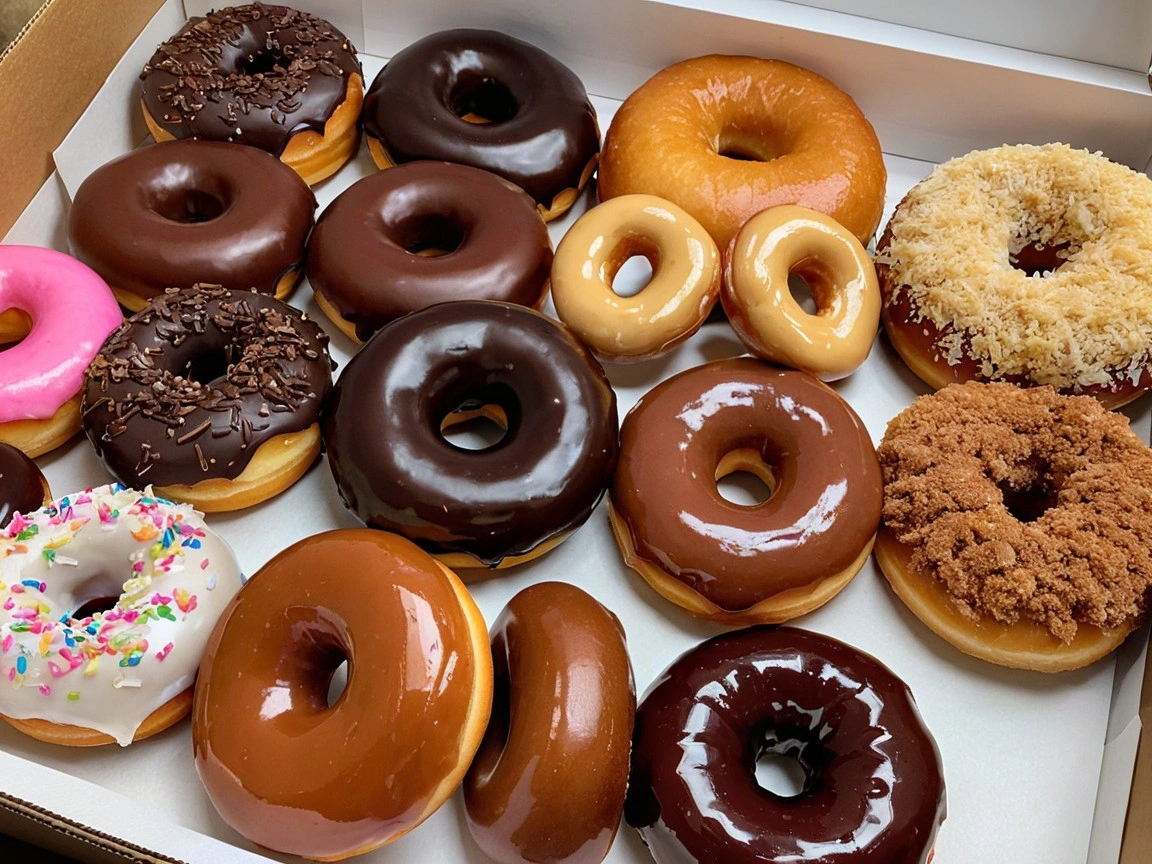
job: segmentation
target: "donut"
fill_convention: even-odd
[[[867,561],[881,514],[881,474],[872,442],[857,415],[833,390],[806,373],[772,367],[749,357],[710,362],[680,373],[656,386],[635,405],[622,423],[620,453],[610,492],[610,522],[624,558],[658,593],[694,615],[727,624],[776,623],[811,611],[838,593]],[[736,504],[721,496],[715,482],[738,470],[757,475],[771,492],[766,501],[752,505]]]
[[[625,821],[638,830],[656,862],[716,861],[731,864],[774,862],[921,864],[931,860],[936,833],[946,814],[946,792],[939,752],[906,684],[874,658],[832,638],[793,628],[756,627],[717,636],[686,652],[660,676],[637,710]],[[755,774],[756,761],[767,755],[796,761],[804,772],[803,786],[795,796],[781,795],[760,786]]]
[[[720,258],[714,242],[697,221],[674,204],[649,195],[627,195],[607,201],[586,212],[570,227],[559,244],[552,268],[552,297],[558,316],[602,359],[624,361],[646,359],[664,354],[694,334],[710,314],[719,293]],[[632,256],[645,256],[652,268],[652,279],[634,296],[619,296],[611,286],[621,266]]]
[[[1096,154],[1051,143],[1043,146],[1017,145],[970,153],[939,165],[901,201],[877,245],[876,265],[883,298],[882,319],[889,340],[911,370],[934,389],[965,380],[1004,381],[1023,385],[1048,384],[1069,395],[1094,395],[1110,408],[1127,403],[1152,386],[1152,179]]]
[[[751,353],[763,359],[807,372],[829,382],[849,375],[865,362],[877,335],[880,311],[880,294],[873,263],[858,239],[825,214],[795,205],[780,205],[755,215],[741,228],[726,254],[721,300],[731,326]],[[815,303],[816,312],[810,315],[794,298],[788,285],[791,273],[804,279]]]
[[[190,138],[246,144],[268,151],[294,169],[310,186],[331,175],[355,154],[359,146],[359,120],[363,99],[363,75],[356,51],[347,38],[330,23],[314,15],[283,6],[255,3],[210,12],[204,17],[192,17],[176,35],[159,46],[142,71],[141,105],[148,128],[156,141]]]
[[[373,158],[379,168],[420,159],[445,160],[489,170],[519,186],[534,199],[545,221],[566,213],[595,170],[601,140],[595,112],[578,77],[563,64],[538,47],[494,30],[456,29],[431,34],[396,53],[371,83],[365,100],[363,124]]]
[[[332,385],[326,335],[314,321],[286,304],[260,293],[235,291],[212,285],[196,285],[189,289],[169,289],[131,317],[109,337],[85,374],[82,405],[84,429],[102,463],[114,477],[131,486],[154,485],[159,495],[190,503],[207,512],[242,509],[278,494],[302,476],[320,452],[319,417],[321,404]]]
[[[1146,619],[1152,576],[1152,452],[1132,431],[1125,416],[1108,412],[1094,398],[1062,396],[1046,385],[1026,390],[1007,383],[965,382],[918,399],[891,421],[878,451],[884,474],[883,526],[876,544],[876,559],[895,592],[925,625],[963,652],[1002,666],[1052,672],[1085,666],[1110,652]]]
[[[599,364],[566,328],[531,309],[493,301],[462,301],[434,306],[401,318],[379,331],[350,361],[336,384],[324,416],[323,435],[328,461],[344,504],[367,525],[401,533],[453,568],[508,567],[546,552],[587,520],[610,480],[617,453],[617,417],[615,395]],[[444,430],[479,414],[504,427],[503,438],[485,449],[466,449],[445,439]]]
[[[0,529],[7,525],[16,514],[36,511],[52,501],[48,482],[34,461],[22,451],[11,445],[0,442]]]
[[[63,444],[80,429],[80,394],[85,370],[107,336],[124,318],[111,291],[96,273],[70,256],[45,248],[0,244],[0,310],[18,310],[31,321],[31,328],[20,341],[0,351],[0,442],[12,444],[34,458]]]
[[[469,299],[498,300],[538,308],[547,294],[552,256],[551,240],[531,198],[514,185],[489,172],[457,164],[414,161],[362,179],[341,193],[324,211],[309,242],[307,273],[318,304],[338,327],[358,343],[395,318],[440,302]]]
[[[253,289],[283,299],[292,291],[300,277],[316,201],[308,187],[294,172],[268,154],[257,149],[207,141],[176,141],[137,149],[95,170],[78,188],[68,216],[68,237],[74,253],[106,279],[122,306],[136,312],[169,287],[187,288],[198,282],[217,283],[236,290]]]
[[[158,733],[187,715],[192,705],[192,687],[203,649],[219,615],[241,586],[240,570],[230,549],[192,508],[114,484],[64,497],[37,511],[15,514],[0,534],[0,671],[0,715],[21,732],[50,743],[87,747],[115,742],[123,746]]]
[[[606,135],[598,175],[598,193],[601,201],[629,193],[653,194],[676,203],[700,222],[724,250],[742,225],[757,212],[778,204],[798,204],[828,214],[866,245],[881,221],[887,172],[875,131],[850,97],[820,75],[782,61],[738,56],[711,55],[680,62],[659,72],[624,100]]]
[[[544,581],[523,589],[511,599],[492,628],[492,651],[495,669],[493,710],[489,726],[462,786],[470,833],[489,858],[504,864],[547,861],[556,864],[597,864],[606,857],[617,831],[624,803],[636,695],[623,630],[615,616],[584,591],[566,583]]]
[[[259,569],[224,612],[205,649],[194,697],[192,735],[196,769],[214,806],[224,820],[251,841],[274,850],[329,861],[369,851],[410,831],[440,806],[459,783],[483,735],[492,701],[492,664],[484,621],[468,592],[452,572],[398,535],[363,528],[321,532],[292,545]],[[328,695],[335,671],[347,661],[347,684],[333,702]]]

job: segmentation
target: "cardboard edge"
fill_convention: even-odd
[[[1118,864],[1143,864],[1147,859],[1148,851],[1152,846],[1152,822],[1148,818],[1149,808],[1152,804],[1152,736],[1145,733],[1152,725],[1152,661],[1145,665],[1138,718],[1142,728],[1134,766]]]

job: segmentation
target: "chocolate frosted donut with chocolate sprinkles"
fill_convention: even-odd
[[[299,478],[319,453],[319,406],[332,385],[326,335],[316,323],[286,304],[256,292],[239,292],[212,285],[197,285],[189,289],[169,289],[113,332],[86,372],[82,403],[85,432],[108,470],[123,483],[139,489],[150,483],[164,497],[188,502],[205,511],[243,508],[277,494]]]

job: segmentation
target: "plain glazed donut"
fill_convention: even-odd
[[[68,218],[69,241],[76,255],[107,280],[121,305],[135,312],[168,287],[188,288],[197,283],[217,283],[236,290],[256,290],[282,299],[291,292],[300,277],[316,201],[306,184],[292,171],[269,154],[257,149],[206,141],[177,141],[137,149],[103,166],[87,177],[76,192]]]
[[[703,224],[722,251],[752,215],[777,204],[799,204],[829,215],[866,244],[881,219],[887,175],[876,133],[852,99],[823,77],[780,60],[714,55],[684,61],[662,70],[628,97],[615,115],[605,139],[598,175],[598,193],[601,201],[627,193],[653,194],[676,203]]]
[[[798,629],[758,627],[715,637],[683,654],[660,678],[638,707],[625,820],[639,831],[657,864],[688,862],[809,862],[815,864],[924,864],[931,859],[936,833],[946,814],[946,796],[940,755],[907,686],[877,660],[833,639]],[[780,796],[759,785],[754,771],[758,759],[768,754],[796,759],[806,775],[801,791],[793,797]]]
[[[245,508],[280,493],[302,476],[320,453],[319,415],[321,405],[330,388],[332,365],[327,353],[328,335],[304,314],[270,296],[198,284],[189,289],[169,290],[130,318],[110,336],[86,372],[82,405],[85,432],[106,469],[123,482],[136,486],[153,483],[158,493],[211,512]]]
[[[354,48],[344,35],[322,18],[283,6],[256,3],[209,12],[206,17],[194,17],[172,38],[159,46],[143,70],[141,106],[149,129],[156,141],[190,138],[246,144],[268,151],[290,166],[311,186],[332,174],[354,155],[359,145],[359,120],[363,98],[363,74]]]
[[[491,630],[495,673],[492,719],[462,787],[471,836],[490,858],[503,864],[546,861],[555,864],[598,864],[606,857],[617,831],[625,797],[636,695],[623,630],[617,618],[583,590],[563,582],[544,582],[530,586],[512,597]]]
[[[617,453],[616,396],[597,361],[564,326],[530,309],[491,301],[443,303],[401,318],[379,331],[352,359],[339,378],[325,413],[323,435],[329,463],[344,504],[369,526],[398,531],[452,567],[507,567],[546,552],[587,520],[610,480]],[[448,442],[442,431],[464,416],[483,414],[506,428],[502,439],[483,450],[468,450]]]
[[[872,442],[857,415],[833,390],[806,373],[772,367],[751,358],[715,361],[678,374],[656,386],[635,405],[622,424],[620,456],[611,489],[609,518],[624,558],[658,593],[695,615],[729,624],[776,623],[810,611],[837,594],[867,561],[880,516],[881,478]],[[772,492],[767,501],[751,506],[732,503],[720,494],[714,482],[739,469],[758,475]]]
[[[49,249],[0,244],[0,310],[18,310],[31,320],[31,328],[21,341],[0,351],[0,441],[16,446],[32,457],[43,454],[65,443],[81,428],[80,396],[85,370],[108,335],[124,318],[111,291],[95,272],[71,257]]]
[[[492,700],[492,665],[485,624],[473,600],[455,575],[403,538],[381,531],[356,529],[325,532],[298,542],[269,561],[248,582],[222,616],[205,651],[195,692],[192,737],[197,770],[213,804],[224,820],[251,841],[275,850],[330,861],[369,851],[412,830],[443,803],[459,783],[483,735]],[[331,705],[328,691],[335,671],[347,660],[347,685]]]
[[[749,351],[765,360],[805,371],[829,382],[854,372],[865,361],[876,338],[880,312],[880,295],[874,267],[861,242],[828,216],[796,205],[782,205],[758,213],[742,227],[726,254],[721,299],[731,325]],[[809,314],[793,299],[788,282],[790,273],[803,277],[816,304],[816,314]]]
[[[896,593],[929,628],[964,652],[999,665],[1057,672],[1086,665],[1114,650],[1147,616],[1148,591],[1152,584],[1152,451],[1131,431],[1128,420],[1087,397],[1064,397],[1045,387],[1025,390],[1008,384],[968,382],[920,398],[891,422],[878,451],[885,476],[883,526],[876,544],[876,558]]]
[[[489,170],[520,186],[534,199],[545,221],[566,213],[592,175],[597,163],[600,141],[596,115],[582,83],[572,71],[538,47],[494,30],[459,29],[434,33],[404,48],[391,58],[372,83],[365,100],[364,127],[372,157],[380,169],[412,160],[432,159],[454,162]]]
[[[692,336],[707,319],[719,293],[720,261],[717,247],[698,222],[674,204],[648,195],[628,195],[607,201],[586,212],[568,230],[559,244],[552,268],[552,297],[559,317],[602,359],[621,361],[646,359],[665,353]],[[652,279],[631,298],[617,295],[611,285],[623,262],[636,255],[645,256],[653,270]]]
[[[1094,395],[1108,407],[1123,405],[1152,386],[1152,179],[1096,154],[1051,143],[1044,146],[1018,145],[973,152],[939,165],[900,203],[877,245],[876,265],[883,297],[882,319],[890,341],[914,373],[937,390],[957,380],[998,380],[1025,385],[1048,384],[1065,393]]]
[[[0,535],[0,672],[0,714],[19,730],[46,742],[86,747],[115,742],[123,746],[157,733],[184,717],[191,707],[192,686],[205,644],[220,614],[241,586],[241,574],[232,552],[192,508],[114,484],[65,497],[38,511],[15,515]]]
[[[361,179],[339,195],[323,213],[309,242],[307,276],[321,308],[343,332],[360,343],[393,319],[440,302],[469,299],[502,301],[535,308],[541,306],[547,293],[552,256],[551,238],[530,197],[511,183],[491,173],[466,166],[439,162],[413,162]]]
[[[51,497],[48,482],[34,461],[22,451],[11,445],[0,442],[0,529],[4,528],[15,514],[33,512],[50,503]]]

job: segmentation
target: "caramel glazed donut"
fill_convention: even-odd
[[[336,172],[356,151],[359,144],[359,117],[363,99],[363,74],[353,46],[341,32],[319,17],[283,6],[254,4],[212,11],[205,17],[191,18],[174,37],[160,45],[142,71],[142,109],[150,132],[158,142],[183,137],[254,145],[279,157],[311,185]]]
[[[320,453],[319,408],[331,385],[332,364],[327,352],[328,337],[314,321],[286,304],[256,292],[235,292],[217,286],[199,285],[162,294],[114,331],[86,371],[82,403],[84,430],[107,470],[130,486],[156,485],[157,493],[211,511],[241,509],[273,496],[297,481]]]

